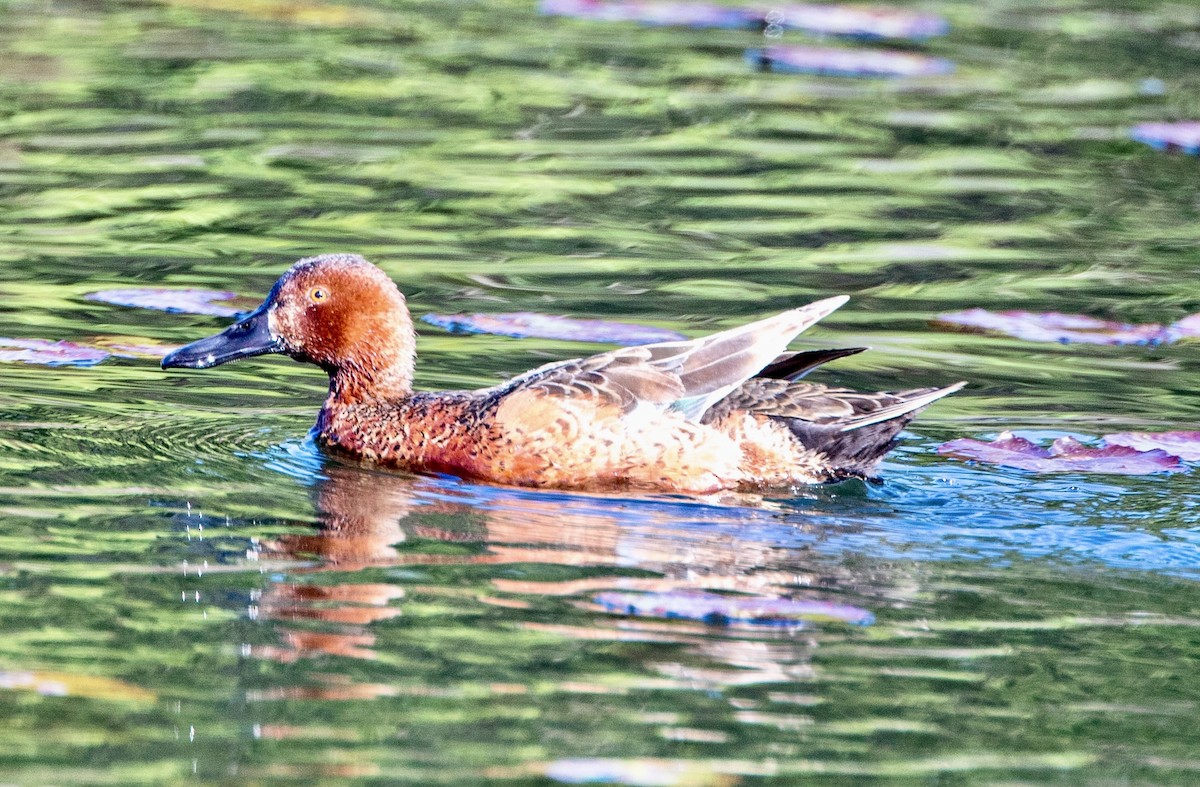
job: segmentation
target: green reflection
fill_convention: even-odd
[[[760,34],[540,19],[532,3],[114,2],[0,5],[0,335],[90,342],[101,336],[180,343],[215,331],[223,320],[99,305],[83,296],[110,287],[208,287],[260,298],[293,259],[320,252],[357,251],[386,268],[418,312],[532,311],[648,322],[696,335],[839,292],[854,300],[797,346],[872,346],[823,372],[823,380],[876,390],[972,380],[972,387],[922,416],[876,487],[852,485],[721,504],[540,495],[326,465],[303,439],[325,390],[321,373],[275,358],[192,376],[162,374],[151,359],[113,359],[90,369],[0,366],[0,780],[18,783],[166,783],[187,781],[530,782],[579,757],[679,774],[679,782],[1191,783],[1196,777],[1196,495],[1190,478],[1039,480],[1019,473],[958,465],[933,453],[937,440],[1017,428],[1088,433],[1195,426],[1196,346],[1083,348],[935,331],[935,314],[967,308],[1051,310],[1163,323],[1200,310],[1194,288],[1198,161],[1129,143],[1122,129],[1142,120],[1195,116],[1196,12],[1161,2],[933,3],[954,31],[917,48],[958,62],[955,76],[927,81],[853,81],[750,73],[740,57]],[[589,603],[594,592],[738,591],[839,601],[871,609],[876,625],[784,631],[612,616]],[[482,386],[545,362],[598,349],[562,342],[450,336],[426,327],[417,379],[422,387]]]

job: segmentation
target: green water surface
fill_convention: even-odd
[[[530,311],[641,322],[699,335],[836,293],[853,299],[795,346],[872,346],[820,373],[819,381],[874,390],[972,382],[919,417],[875,485],[851,483],[738,502],[539,493],[369,471],[327,460],[305,437],[326,388],[321,372],[275,356],[194,373],[161,372],[154,357],[115,358],[90,368],[0,364],[0,782],[17,784],[250,783],[548,783],[591,779],[630,783],[1193,784],[1200,780],[1200,509],[1195,476],[1038,476],[938,456],[940,441],[1016,429],[1041,438],[1200,426],[1198,346],[1112,347],[1043,344],[935,330],[934,314],[968,308],[1052,310],[1166,323],[1199,310],[1200,161],[1128,142],[1131,124],[1200,116],[1200,9],[1150,0],[922,3],[951,21],[950,35],[904,48],[954,60],[952,76],[897,80],[755,74],[741,55],[764,40],[756,31],[657,28],[540,17],[533,2],[358,3],[270,0],[0,0],[0,336],[90,342],[105,336],[178,345],[221,329],[227,319],[117,307],[83,297],[113,287],[208,287],[260,297],[295,258],[323,252],[361,252],[396,279],[416,313]],[[740,592],[851,604],[874,613],[870,626],[821,621],[789,628],[617,616],[592,602],[606,590]],[[605,349],[562,341],[450,335],[429,326],[420,336],[419,387],[483,386],[547,361]],[[781,43],[812,43],[792,30]]]

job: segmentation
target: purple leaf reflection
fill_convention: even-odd
[[[426,314],[423,321],[455,333],[485,333],[521,338],[538,338],[631,345],[686,339],[682,334],[667,329],[620,322],[591,319],[578,319],[527,312],[490,314]]]
[[[185,313],[227,317],[236,316],[245,310],[239,305],[218,303],[222,301],[230,301],[239,297],[237,293],[202,289],[129,288],[98,291],[85,295],[85,299],[123,306],[151,309],[175,313]]]
[[[638,593],[607,591],[594,596],[593,601],[609,612],[626,615],[696,620],[716,624],[734,622],[764,625],[803,625],[803,621],[830,620],[859,625],[868,625],[874,622],[874,615],[866,609],[829,602],[797,600],[777,597],[728,596],[696,591],[672,591],[657,593]]]
[[[598,0],[544,0],[540,5],[540,12],[545,15],[571,17],[606,22],[636,22],[649,25],[662,25],[710,28],[746,28],[755,26],[762,16],[749,9],[700,3],[672,2],[602,2]]]
[[[1200,314],[1193,314],[1180,319],[1171,325],[1170,329],[1176,338],[1193,338],[1200,337]]]
[[[1200,431],[1168,431],[1159,433],[1137,432],[1107,434],[1102,437],[1107,445],[1128,447],[1141,451],[1161,450],[1189,462],[1200,462]]]
[[[954,71],[954,64],[947,60],[908,52],[848,49],[807,46],[773,46],[764,48],[747,50],[745,58],[751,66],[763,71],[855,77],[911,77],[944,75]]]
[[[627,1],[623,2],[603,2],[599,0],[543,0],[539,8],[544,15],[561,16],[607,22],[636,22],[648,25],[667,25],[700,28],[765,28],[794,29],[816,34],[872,39],[925,39],[946,34],[950,28],[945,19],[937,15],[887,7],[869,7],[817,4],[801,4],[755,7],[739,7],[700,3]]]
[[[1139,124],[1131,129],[1130,135],[1133,140],[1146,144],[1158,150],[1176,149],[1188,154],[1194,155],[1200,152],[1200,121],[1180,121],[1178,122],[1153,122]]]
[[[1048,449],[1005,431],[990,443],[965,437],[950,441],[938,447],[939,453],[966,459],[1043,473],[1062,472],[1086,472],[1133,475],[1178,471],[1182,468],[1180,458],[1161,450],[1142,451],[1124,445],[1110,445],[1100,448],[1089,447],[1070,437],[1058,438]]]
[[[85,367],[97,364],[109,357],[110,353],[104,350],[64,341],[54,341],[43,339],[0,338],[0,361],[57,366],[67,365]]]
[[[856,6],[798,4],[775,6],[757,12],[757,18],[790,29],[796,29],[818,34],[872,39],[881,38],[898,39],[903,38],[920,40],[949,33],[949,23],[938,15],[897,8]]]
[[[1157,324],[1133,324],[1104,320],[1084,315],[1064,314],[1056,312],[1038,313],[1017,310],[1000,312],[992,312],[979,307],[963,311],[939,314],[934,321],[935,325],[986,332],[993,332],[1031,341],[1109,345],[1148,344],[1170,343],[1184,334],[1182,330]]]

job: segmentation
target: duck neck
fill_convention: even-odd
[[[405,319],[395,321],[387,336],[371,336],[369,341],[363,342],[354,356],[334,368],[328,369],[330,377],[329,395],[325,406],[342,406],[360,404],[374,404],[405,399],[412,394],[412,383],[415,361],[415,334],[410,320],[405,314]]]

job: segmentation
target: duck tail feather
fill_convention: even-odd
[[[901,422],[901,426],[909,421],[916,412],[937,400],[958,391],[966,385],[965,380],[946,387],[937,389],[924,389],[911,392],[911,395],[901,394],[902,400],[894,404],[846,420],[841,423],[840,431],[847,432],[909,416]]]

